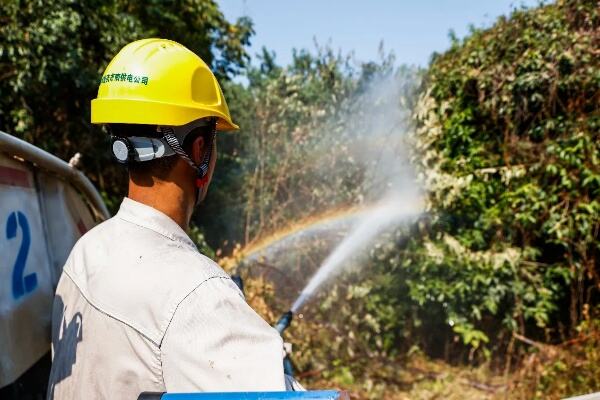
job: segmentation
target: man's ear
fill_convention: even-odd
[[[205,141],[203,137],[202,136],[198,136],[192,143],[192,159],[197,165],[201,164],[204,158],[205,145]]]

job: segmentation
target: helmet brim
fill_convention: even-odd
[[[200,108],[191,107],[184,105],[144,100],[130,99],[120,99],[98,98],[91,101],[91,122],[94,124],[107,124],[114,123],[160,125],[181,126],[202,118],[213,117],[218,118],[216,127],[218,131],[231,131],[238,130],[239,126],[234,123],[228,116],[219,111],[217,107],[204,106]]]

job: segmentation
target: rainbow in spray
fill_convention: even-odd
[[[328,235],[345,232],[364,215],[370,211],[369,207],[363,208],[349,207],[335,210],[313,217],[308,218],[300,222],[280,230],[265,238],[250,244],[240,251],[241,260],[241,264],[258,260],[262,258],[268,258],[281,250],[287,249],[294,243],[301,240],[310,238],[315,236]]]
[[[407,196],[394,195],[383,200],[362,214],[358,222],[352,230],[323,262],[318,270],[312,277],[290,309],[291,313],[297,313],[306,301],[310,299],[323,284],[341,272],[349,259],[364,252],[376,237],[386,230],[395,226],[409,219],[416,218],[422,211],[422,203],[420,199]]]

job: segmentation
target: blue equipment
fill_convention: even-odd
[[[239,392],[217,393],[142,393],[137,400],[308,400],[349,400],[347,393],[331,390],[326,391],[316,391],[294,392],[290,391],[282,392]]]

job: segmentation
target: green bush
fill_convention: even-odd
[[[413,299],[430,310],[437,309],[464,343],[477,348],[490,341],[504,347],[512,331],[549,341],[559,340],[575,328],[581,319],[583,307],[597,302],[599,282],[600,180],[599,90],[600,86],[600,63],[597,54],[597,29],[600,22],[599,10],[595,1],[561,1],[538,8],[516,11],[508,18],[502,18],[490,29],[473,31],[464,41],[455,41],[448,52],[434,57],[426,78],[420,103],[416,110],[418,128],[415,139],[422,176],[429,192],[431,218],[422,224],[421,238],[411,244],[409,288]]]

